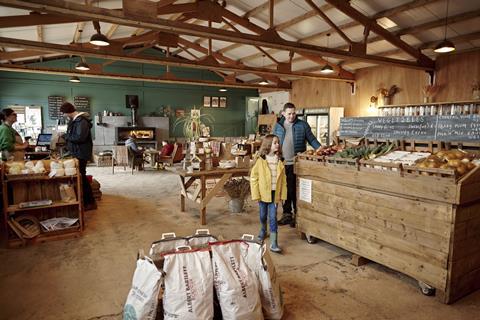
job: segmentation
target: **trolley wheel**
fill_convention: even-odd
[[[313,244],[317,243],[317,238],[316,238],[313,236],[309,234],[305,234],[306,240],[309,244]]]
[[[427,296],[434,296],[435,294],[435,288],[432,287],[427,284],[420,281],[418,281],[418,284],[420,289],[422,293],[423,294]]]

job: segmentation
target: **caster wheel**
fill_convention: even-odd
[[[427,296],[434,296],[435,294],[435,288],[432,287],[420,281],[418,283],[421,291],[422,293],[423,294]]]
[[[317,243],[317,238],[314,237],[310,235],[306,234],[305,237],[306,235],[306,240],[309,244],[313,244]]]

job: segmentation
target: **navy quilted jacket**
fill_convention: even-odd
[[[307,141],[314,149],[318,149],[321,145],[312,132],[311,128],[308,123],[304,121],[297,118],[294,123],[292,128],[293,130],[293,134],[294,148],[295,154],[303,152],[306,150],[306,143]],[[272,133],[279,137],[280,142],[282,145],[285,138],[285,129],[283,125],[285,120],[283,116],[277,124],[276,122],[274,129]]]

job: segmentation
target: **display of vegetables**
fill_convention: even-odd
[[[337,145],[333,145],[333,146],[326,147],[322,147],[319,149],[315,151],[316,150],[307,150],[305,153],[308,155],[327,156],[331,156],[334,155],[338,152],[342,151],[343,149],[342,147]]]
[[[467,152],[459,149],[455,149],[457,150],[440,151],[424,159],[417,162],[415,167],[422,168],[430,168],[449,169],[453,169],[457,175],[461,176],[465,174],[476,167],[473,161],[477,156],[476,154]]]
[[[381,144],[377,146],[364,146],[366,145],[360,146],[347,148],[342,151],[335,154],[335,158],[336,157],[351,159],[367,159],[365,160],[373,159],[377,157],[385,154],[391,151],[395,148],[394,144],[387,143],[385,144]]]

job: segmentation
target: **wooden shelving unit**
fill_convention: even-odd
[[[48,175],[12,175],[6,174],[6,168],[4,163],[1,167],[2,201],[2,209],[1,234],[4,242],[7,247],[14,247],[48,241],[77,237],[82,234],[84,226],[84,219],[82,201],[82,184],[81,177],[78,170],[78,161],[76,164],[76,172],[75,176],[48,177]],[[62,217],[77,218],[78,222],[73,226],[66,229],[54,231],[46,231],[40,226],[42,232],[38,236],[32,239],[20,239],[18,235],[12,230],[8,224],[9,220],[25,214],[34,216],[40,221],[56,217]],[[68,183],[74,185],[76,196],[76,200],[72,202],[63,202],[61,199],[59,186],[64,183]],[[52,200],[52,204],[34,207],[20,208],[19,204],[23,202],[37,200]],[[47,170],[50,166],[50,162],[44,159],[44,163]]]
[[[431,102],[406,104],[388,105],[379,106],[379,116],[430,116],[441,115],[464,114],[480,114],[480,100],[468,100],[464,101]]]

